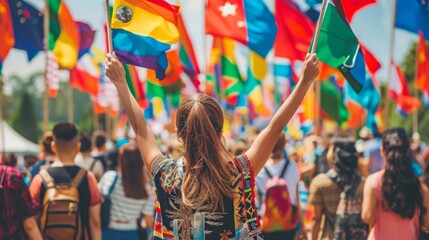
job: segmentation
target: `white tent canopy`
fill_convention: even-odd
[[[13,129],[4,121],[0,120],[0,152],[15,153],[30,153],[28,152],[36,153],[40,151],[40,149],[38,145],[31,142],[18,133]]]

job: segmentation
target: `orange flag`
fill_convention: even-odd
[[[9,5],[7,0],[0,0],[0,29],[2,29],[2,33],[0,39],[0,76],[1,74],[1,66],[10,50],[14,45],[14,41],[15,43],[13,28],[11,16]]]
[[[429,54],[426,45],[424,37],[422,33],[423,32],[419,32],[419,41],[417,49],[416,61],[417,67],[415,86],[416,88],[421,90],[425,92],[429,92]]]

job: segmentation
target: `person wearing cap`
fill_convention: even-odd
[[[309,203],[314,206],[314,213],[312,235],[312,239],[317,240],[334,239],[334,232],[337,207],[340,201],[340,196],[346,186],[350,186],[357,178],[361,179],[355,191],[358,197],[362,198],[363,194],[364,179],[361,176],[358,171],[358,153],[355,147],[355,142],[353,138],[346,136],[341,136],[335,138],[327,154],[328,161],[333,161],[333,168],[326,173],[321,173],[314,178],[310,186],[310,192]]]

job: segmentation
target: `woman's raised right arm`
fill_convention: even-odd
[[[128,116],[130,122],[136,134],[137,143],[143,159],[148,169],[151,169],[152,163],[155,159],[163,155],[157,144],[155,137],[149,128],[142,110],[131,93],[126,82],[124,69],[122,65],[113,53],[113,55],[108,53],[106,56],[106,74],[117,88],[120,99]]]

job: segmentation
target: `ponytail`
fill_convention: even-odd
[[[178,135],[182,140],[184,145],[185,169],[182,190],[182,200],[184,205],[192,209],[199,209],[204,208],[208,211],[224,210],[224,206],[223,197],[233,198],[234,192],[231,181],[233,177],[231,170],[228,166],[227,160],[234,158],[226,149],[221,140],[223,121],[223,114],[218,104],[211,98],[205,95],[197,94],[189,97],[182,102],[178,109],[176,123],[178,130]]]

